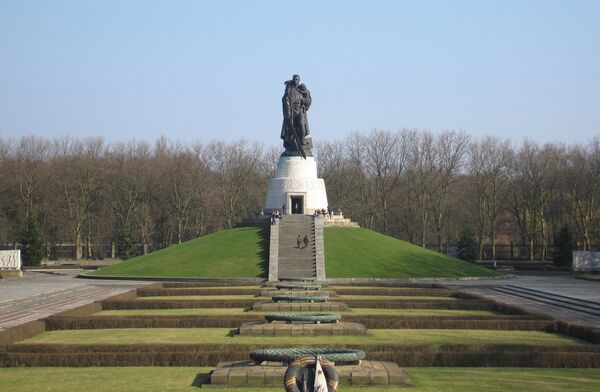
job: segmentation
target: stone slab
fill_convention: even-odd
[[[368,334],[368,330],[363,324],[352,322],[324,323],[319,324],[313,323],[295,323],[258,321],[245,323],[238,329],[239,335],[234,336],[325,336],[348,335],[364,335]]]
[[[284,376],[287,364],[277,363],[256,364],[252,361],[239,361],[237,362],[221,362],[210,375],[210,383],[202,386],[210,388],[255,387],[283,387]],[[340,381],[340,387],[349,386],[376,387],[414,387],[413,383],[403,370],[396,363],[388,362],[363,360],[359,365],[350,365],[336,366]]]
[[[586,251],[573,251],[572,264],[572,271],[577,272],[600,272],[600,252]]]
[[[21,260],[21,251],[17,249],[18,250],[0,250],[0,270],[20,270],[22,265]]]
[[[296,302],[292,303],[286,302],[280,302],[276,303],[272,302],[259,302],[254,304],[253,310],[258,311],[271,311],[278,312],[301,311],[316,311],[320,312],[325,311],[346,311],[350,310],[347,304],[340,302],[301,302],[303,303]]]

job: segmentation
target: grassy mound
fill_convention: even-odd
[[[501,274],[494,271],[442,254],[369,230],[360,228],[324,228],[325,246],[326,274],[328,278],[412,278],[435,277],[496,276]]]
[[[244,277],[248,278],[261,277],[266,277],[267,244],[266,229],[256,227],[244,227],[224,230],[196,239],[122,262],[91,273],[98,276],[163,277]]]

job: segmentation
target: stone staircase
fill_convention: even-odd
[[[278,247],[278,278],[317,278],[317,247],[315,231],[315,223],[312,216],[290,214],[292,215],[285,215],[279,220]],[[302,240],[308,234],[309,241],[308,245],[305,249],[302,242],[300,248],[297,247],[297,238],[299,234]]]

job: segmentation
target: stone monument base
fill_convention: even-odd
[[[257,322],[252,322],[244,323],[239,329],[239,336],[325,336],[348,335],[367,335],[369,330],[360,323],[350,322],[326,323],[302,323],[272,322],[261,321]]]
[[[339,302],[296,302],[292,303],[288,302],[261,302],[254,304],[253,309],[255,311],[279,312],[300,311],[304,312],[309,311],[321,312],[340,311],[348,311],[350,310],[347,304]]]
[[[264,212],[268,214],[275,210],[283,212],[282,209],[285,204],[286,213],[311,215],[317,210],[326,209],[328,205],[324,180],[317,177],[317,165],[315,159],[312,157],[303,158],[299,156],[286,156],[282,155],[278,160],[277,169],[275,177],[271,178],[268,187],[265,204]]]
[[[10,270],[6,269],[8,270],[0,270],[0,278],[18,278],[23,276],[23,274],[22,270],[18,269],[19,270]]]
[[[284,377],[287,366],[281,363],[256,364],[252,361],[240,361],[236,362],[221,362],[210,376],[210,383],[201,387],[223,388],[244,387],[279,387],[283,389]],[[377,387],[414,387],[413,383],[403,370],[396,363],[388,362],[363,360],[359,365],[351,365],[335,366],[339,375],[341,387],[348,386]]]

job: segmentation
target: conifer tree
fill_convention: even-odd
[[[565,225],[561,229],[555,238],[554,242],[555,248],[553,257],[553,261],[555,265],[563,266],[567,266],[571,265],[572,261],[572,252],[576,249],[576,245],[573,239],[569,226]]]
[[[24,265],[39,265],[41,261],[45,256],[46,251],[44,237],[37,218],[37,213],[33,209],[29,211],[26,222],[26,225],[21,237],[21,242],[23,246],[22,257]]]
[[[472,262],[476,261],[478,254],[477,247],[477,243],[472,226],[468,223],[464,223],[462,227],[459,235],[459,239],[457,245],[457,257],[463,260]]]

